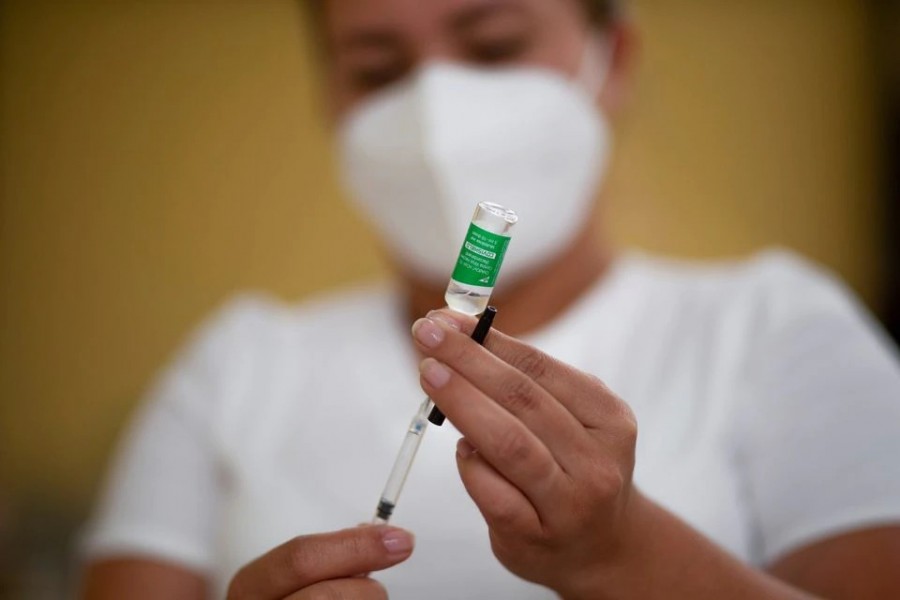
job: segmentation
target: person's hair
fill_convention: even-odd
[[[610,24],[619,16],[621,0],[582,0],[585,6],[589,20],[596,26],[602,27]]]
[[[620,14],[621,4],[623,0],[581,0],[584,6],[588,18],[594,26],[602,27],[606,26],[613,22]],[[321,15],[322,4],[327,0],[301,0],[301,5],[315,16]]]

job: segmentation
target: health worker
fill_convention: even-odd
[[[900,598],[900,366],[896,349],[844,285],[827,272],[788,252],[768,251],[731,263],[684,263],[615,247],[605,218],[612,123],[626,100],[637,38],[617,2],[603,0],[305,0],[318,36],[343,178],[356,207],[376,231],[397,276],[391,285],[343,292],[294,306],[254,293],[235,298],[206,321],[152,389],[123,439],[83,545],[86,564],[83,598],[179,599],[535,599]],[[483,349],[468,338],[475,320],[443,308],[443,294],[473,209],[482,200],[516,209],[519,220],[492,301],[500,313]],[[410,417],[425,392],[447,416],[449,424],[428,433],[390,526],[365,526]]]

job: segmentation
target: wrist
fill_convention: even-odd
[[[655,506],[651,501],[641,494],[637,488],[632,487],[620,517],[618,531],[611,547],[586,564],[569,578],[564,588],[556,591],[562,600],[618,600],[626,596],[626,591],[633,588],[629,583],[640,569],[647,537],[650,533],[652,518]]]

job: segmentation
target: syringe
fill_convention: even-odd
[[[372,524],[384,524],[388,522],[396,505],[429,422],[441,427],[445,418],[443,414],[434,404],[431,399],[426,397],[422,403],[411,421],[377,506],[375,515]],[[471,338],[479,344],[483,344],[497,311],[493,306],[488,306],[480,318],[472,334]]]

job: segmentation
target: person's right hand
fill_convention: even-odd
[[[387,592],[378,582],[362,574],[384,569],[406,560],[412,553],[414,542],[412,534],[401,529],[385,526],[361,526],[335,532],[297,537],[277,547],[241,568],[231,580],[227,596],[227,600],[291,600],[338,599],[387,600]]]

